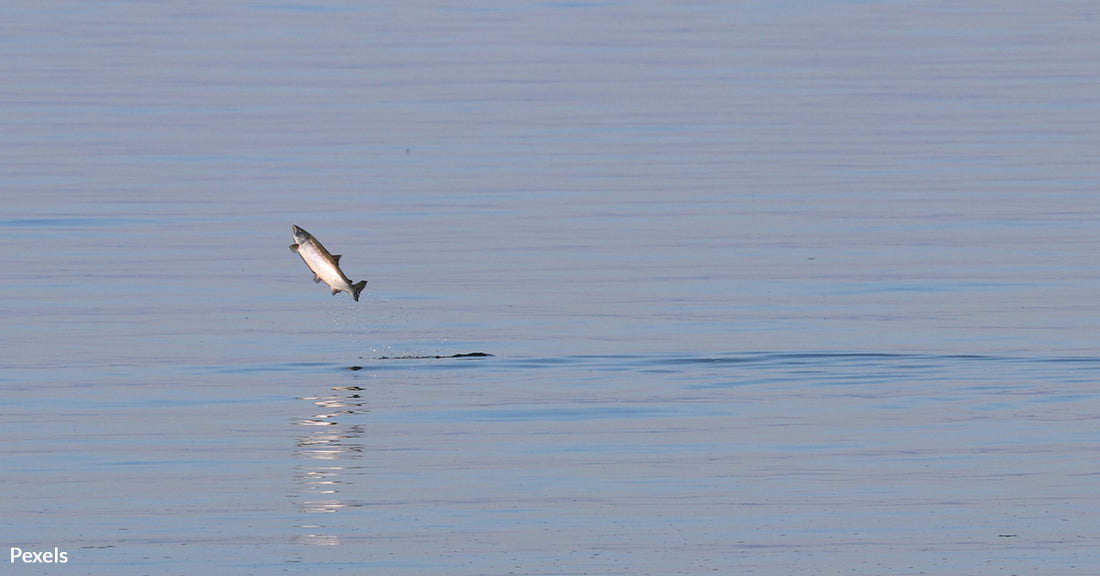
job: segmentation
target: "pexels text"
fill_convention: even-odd
[[[61,551],[56,547],[51,551],[26,551],[17,547],[10,547],[10,563],[13,564],[19,562],[26,564],[31,564],[42,563],[46,564],[59,563],[67,563],[69,560],[67,552]]]

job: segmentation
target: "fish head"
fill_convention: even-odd
[[[302,244],[308,241],[312,237],[309,233],[296,225],[292,225],[292,234],[295,244]]]

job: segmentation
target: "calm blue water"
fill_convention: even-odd
[[[840,574],[1088,574],[1100,567],[1098,290],[1100,99],[1096,10],[1089,2],[888,3],[884,2],[447,4],[15,2],[0,7],[0,240],[5,248],[0,296],[0,486],[0,551],[65,551],[64,565],[7,563],[18,574]],[[359,303],[316,284],[289,246],[292,223],[324,241],[353,280],[370,280]]]

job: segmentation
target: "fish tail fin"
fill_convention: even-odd
[[[352,296],[355,301],[359,301],[359,296],[361,292],[364,288],[368,281],[364,280],[352,285]]]

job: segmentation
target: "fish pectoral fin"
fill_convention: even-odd
[[[322,280],[319,276],[315,274],[313,280],[315,283],[319,283],[323,281]]]
[[[341,255],[333,255],[332,257],[334,261],[334,263],[338,265],[341,257]]]
[[[290,251],[293,252],[297,253],[298,251],[299,245],[297,244],[293,244],[289,246]]]

